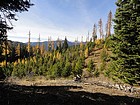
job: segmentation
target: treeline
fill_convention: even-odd
[[[7,45],[3,44],[0,46],[0,59],[1,65],[4,65],[6,62],[7,59],[7,62],[11,63],[12,62],[17,61],[15,60],[27,58],[29,57],[29,54],[27,50],[27,45],[22,43],[14,42],[10,41],[6,41],[8,42]]]
[[[83,44],[81,41],[80,45],[77,45],[69,47],[67,41],[66,37],[63,43],[58,43],[56,49],[49,48],[53,50],[46,51],[44,45],[40,45],[40,47],[37,45],[36,47],[32,47],[30,48],[30,52],[28,52],[28,45],[22,48],[18,44],[15,49],[17,49],[13,55],[16,55],[12,62],[7,62],[7,66],[5,63],[5,61],[2,62],[1,67],[1,71],[3,71],[4,75],[7,76],[14,76],[22,78],[23,77],[27,76],[31,77],[36,76],[41,76],[41,75],[45,76],[49,78],[64,77],[74,76],[78,74],[78,75],[82,75],[83,68],[85,68],[85,57],[86,59],[94,47],[94,43],[90,41],[91,42],[87,42],[87,44]],[[26,48],[26,51],[24,50],[26,53],[22,53],[22,50],[24,48]],[[25,55],[22,57],[21,53]],[[26,55],[27,54],[27,57]]]

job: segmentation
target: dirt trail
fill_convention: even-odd
[[[127,92],[122,91],[114,88],[110,88],[103,86],[100,84],[99,85],[99,81],[101,83],[110,82],[109,81],[106,77],[106,81],[104,77],[104,81],[103,79],[102,81],[103,77],[101,77],[101,76],[97,78],[91,78],[85,79],[83,80],[82,78],[82,82],[76,82],[71,79],[62,79],[50,80],[46,80],[46,79],[42,77],[40,78],[36,78],[35,80],[23,79],[15,79],[9,78],[7,81],[7,83],[21,86],[71,86],[82,87],[80,88],[68,88],[72,91],[83,91],[93,93],[102,93],[112,95],[126,96],[135,97],[140,97],[140,94],[138,94]],[[112,83],[113,85],[113,83],[111,80],[110,83]]]
[[[89,86],[87,85],[82,88],[81,87],[71,86],[31,86],[13,85],[11,83],[11,85],[0,83],[0,101],[1,105],[139,105],[140,103],[140,98],[136,98],[127,96],[119,95],[110,95],[105,93],[99,92],[102,91],[102,87],[98,87],[94,86],[89,88]],[[90,92],[84,91],[87,90],[87,87],[90,91],[92,87],[92,92]],[[104,91],[108,92],[108,90],[106,88]]]
[[[22,79],[10,78],[5,82],[0,82],[0,101],[1,105],[87,105],[136,105],[140,105],[140,97],[137,97],[137,95],[132,93],[127,93],[116,89],[99,86],[93,82],[95,82],[96,81],[92,79],[94,78],[84,80],[81,82],[76,82],[70,79],[66,79],[48,80],[42,77],[38,77],[40,78],[32,79]]]

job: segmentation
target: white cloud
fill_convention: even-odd
[[[71,32],[67,30],[62,29],[64,28],[59,28],[54,26],[50,27],[52,26],[40,26],[42,25],[27,26],[22,25],[20,26],[21,27],[17,26],[12,30],[8,32],[8,36],[9,36],[8,38],[12,40],[17,41],[27,42],[28,40],[28,34],[30,30],[31,34],[31,41],[38,41],[38,37],[40,33],[41,39],[43,41],[47,40],[50,35],[52,39],[52,40],[56,40],[59,36],[60,39],[64,39],[65,37],[66,36],[68,40],[72,41],[76,41],[74,40],[77,39],[78,36],[79,41],[81,40],[81,36],[86,36],[87,34],[83,31],[85,30],[79,30]]]

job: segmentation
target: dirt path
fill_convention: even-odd
[[[30,79],[24,79],[10,78],[5,82],[0,82],[0,101],[1,105],[140,105],[140,97],[137,97],[136,94],[124,92],[113,88],[108,88],[103,86],[99,86],[91,79],[80,82],[76,82],[71,79],[66,79],[48,80],[44,79],[46,78],[41,77],[39,78],[34,79],[28,80]]]
[[[0,101],[1,105],[139,105],[140,103],[140,98],[136,98],[128,94],[125,94],[120,91],[112,89],[105,88],[101,86],[92,85],[87,83],[72,83],[72,81],[68,80],[70,81],[55,80],[51,80],[53,81],[46,81],[46,85],[45,83],[41,84],[37,84],[33,86],[28,86],[8,84],[3,83],[0,83]],[[59,83],[55,83],[58,82],[59,81]]]
[[[122,91],[117,89],[118,88],[113,88],[102,85],[103,84],[102,81],[98,81],[101,80],[100,77],[95,79],[91,78],[90,79],[82,80],[82,82],[76,82],[71,79],[64,79],[50,80],[46,80],[46,79],[42,77],[40,78],[36,78],[35,80],[23,79],[15,79],[9,78],[7,81],[7,83],[16,85],[25,86],[73,86],[82,87],[80,88],[69,88],[69,90],[74,91],[83,91],[93,93],[102,93],[110,95],[128,96],[131,97],[139,97],[140,99],[140,93],[134,93]],[[109,81],[108,80],[104,80],[104,82],[105,84],[105,81]]]

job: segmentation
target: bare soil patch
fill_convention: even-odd
[[[29,79],[26,78],[22,79],[14,78],[10,78],[5,82],[0,82],[0,101],[1,105],[140,105],[140,96],[133,93],[124,92],[116,89],[103,87],[104,86],[99,86],[95,84],[91,84],[94,82],[98,80],[99,78],[97,80],[92,78],[85,80],[81,82],[76,82],[71,79],[62,79],[64,78],[53,80],[46,80],[46,78],[42,77],[38,77]]]
[[[60,83],[58,84],[48,85],[40,86],[42,85],[34,86],[30,86],[9,84],[1,82],[0,85],[0,101],[1,105],[139,105],[140,103],[140,98],[132,97],[126,94],[122,94],[121,92],[110,89],[105,88],[103,87],[91,85],[93,86],[91,86],[88,84],[78,83],[72,84],[74,83],[65,84],[64,86],[64,82],[60,87]],[[50,81],[50,83],[54,83],[54,81]]]

